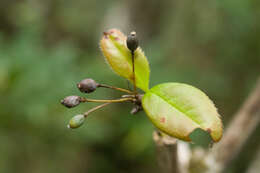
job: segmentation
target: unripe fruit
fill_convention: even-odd
[[[67,107],[70,108],[74,107],[80,104],[81,100],[82,99],[78,96],[67,96],[69,97],[65,97],[62,101],[61,99],[61,104],[62,104]]]
[[[136,31],[135,33],[134,31],[130,33],[127,38],[127,46],[130,51],[133,52],[138,48],[138,40],[136,35]]]
[[[69,128],[73,129],[78,128],[84,123],[85,117],[84,115],[80,114],[75,116],[69,121],[68,128]]]
[[[77,86],[80,91],[84,93],[90,93],[94,91],[95,91],[99,84],[97,83],[92,79],[88,78],[89,79],[84,79],[77,84]]]

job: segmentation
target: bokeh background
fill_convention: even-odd
[[[88,118],[84,126],[79,129],[73,131],[66,128],[66,124],[73,115],[84,112],[96,104],[84,104],[69,110],[63,107],[59,102],[66,95],[83,95],[76,89],[76,83],[85,77],[90,77],[101,83],[127,88],[127,81],[114,74],[106,64],[99,48],[99,42],[103,31],[112,28],[119,28],[125,33],[135,30],[139,37],[140,43],[148,58],[151,69],[151,86],[164,82],[184,82],[195,86],[206,92],[215,103],[222,117],[224,124],[228,124],[253,87],[260,72],[260,0],[250,0],[209,1],[179,0],[134,0],[128,1],[121,0],[0,0],[0,173],[73,173],[92,173],[115,172],[124,173],[159,172],[156,162],[155,148],[152,139],[152,133],[154,128],[143,112],[136,115],[130,115],[131,105],[127,104],[115,104],[98,111]],[[260,127],[258,127],[241,153],[229,166],[228,173],[242,173],[246,171],[258,148]],[[105,89],[100,89],[88,97],[95,98],[117,98],[121,93]]]

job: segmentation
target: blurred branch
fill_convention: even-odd
[[[251,164],[249,166],[248,170],[245,172],[250,173],[258,173],[260,169],[260,163],[259,165],[260,161],[260,148],[258,148],[256,157],[255,158]]]
[[[156,145],[157,154],[157,158],[160,169],[160,172],[165,173],[179,173],[177,151],[177,139],[164,135],[157,131],[156,130],[153,134],[153,139]]]
[[[234,117],[224,134],[223,139],[216,146],[212,151],[217,163],[220,165],[221,170],[225,168],[228,164],[239,152],[249,137],[255,129],[259,123],[260,117],[260,79],[259,77],[256,87],[245,102],[244,104],[237,113]]]
[[[182,173],[188,173],[189,171],[188,169],[189,167],[192,154],[191,147],[190,149],[189,143],[182,141],[179,140],[178,143],[178,148],[177,146],[178,154],[178,164],[179,172]]]
[[[244,104],[235,115],[233,119],[226,130],[222,139],[219,143],[215,145],[213,149],[208,151],[205,151],[204,158],[200,163],[200,167],[204,165],[205,169],[199,172],[212,173],[219,173],[224,171],[229,164],[237,155],[248,139],[248,138],[256,128],[259,123],[260,117],[260,78],[259,78],[255,88],[244,103]],[[196,170],[198,166],[195,166],[190,163],[190,170]],[[191,160],[197,157],[194,151]]]
[[[115,26],[123,31],[128,31],[129,33],[129,28],[131,28],[130,23],[130,12],[128,6],[129,1],[119,1],[115,3],[112,4],[114,5],[108,8],[108,10],[104,18],[102,29],[101,33],[102,32],[104,31],[104,27],[107,31],[107,29],[114,28]]]

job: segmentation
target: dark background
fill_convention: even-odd
[[[184,82],[195,86],[206,92],[215,103],[222,117],[224,125],[228,124],[253,87],[260,72],[260,0],[231,0],[227,1],[203,0],[196,1],[192,0],[130,0],[105,0],[0,0],[0,173],[58,173],[87,172],[92,173],[115,172],[124,173],[159,172],[156,163],[155,149],[152,139],[153,126],[143,112],[136,115],[130,115],[131,105],[125,103],[112,105],[96,112],[88,118],[83,127],[72,131],[66,128],[66,124],[73,115],[84,112],[96,104],[85,104],[70,110],[64,108],[59,102],[66,95],[83,95],[76,89],[76,83],[85,77],[90,77],[101,83],[127,88],[126,80],[114,74],[106,64],[99,48],[99,42],[103,31],[112,28],[118,28],[125,33],[135,30],[139,37],[140,43],[150,63],[151,71],[150,86],[165,82]],[[258,147],[260,130],[259,126],[241,153],[229,167],[228,173],[241,173],[245,172]],[[119,97],[120,93],[104,89],[100,89],[88,97],[101,99]]]

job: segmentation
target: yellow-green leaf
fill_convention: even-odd
[[[199,128],[209,133],[212,139],[216,142],[220,140],[222,136],[222,123],[219,115],[216,108],[213,103],[208,97],[207,95],[200,90],[192,86],[186,84],[178,83],[163,83],[165,84],[160,84],[154,87],[150,90],[143,96],[142,103],[144,109],[148,116],[155,126],[163,132],[169,135],[186,141],[190,141],[190,135],[194,130]]]
[[[108,63],[115,72],[119,75],[133,82],[133,77],[132,64],[131,53],[128,49],[126,45],[126,36],[118,30],[116,29],[112,29],[104,33],[104,35],[101,40],[100,45],[102,51]],[[135,51],[135,72],[136,86],[141,89],[145,91],[149,91],[149,76],[150,72],[149,65],[148,61],[140,47]]]

